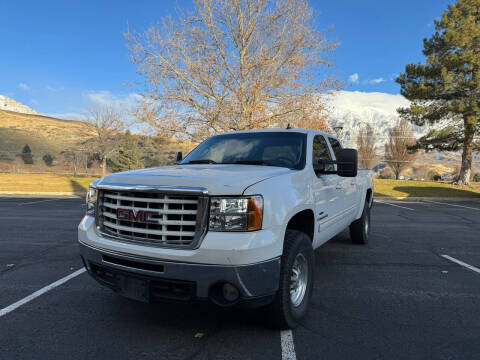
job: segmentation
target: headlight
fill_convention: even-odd
[[[86,202],[86,214],[91,216],[95,216],[95,211],[97,199],[97,190],[94,186],[89,186],[89,189],[87,193]]]
[[[212,231],[251,231],[261,229],[263,213],[263,198],[260,196],[252,196],[248,197],[225,198],[213,197],[211,198],[210,207],[209,230]]]

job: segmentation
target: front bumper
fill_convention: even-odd
[[[280,268],[280,258],[247,265],[237,265],[233,266],[175,262],[124,254],[94,247],[79,241],[81,257],[90,275],[100,283],[127,297],[147,302],[154,302],[158,300],[191,301],[209,299],[218,305],[255,304],[261,305],[268,302],[272,299],[278,288]],[[233,303],[223,302],[218,290],[219,286],[226,282],[233,284],[237,288],[240,294],[239,300]]]

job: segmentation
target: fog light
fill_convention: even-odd
[[[227,300],[227,301],[232,302],[237,300],[239,296],[239,292],[237,288],[231,284],[229,283],[225,283],[222,288],[223,297]]]

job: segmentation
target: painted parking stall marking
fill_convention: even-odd
[[[391,206],[400,208],[412,211],[416,211],[414,209],[407,207],[394,204],[382,201],[375,200],[376,203],[384,204],[389,205]]]
[[[452,257],[448,255],[442,254],[441,256],[446,259],[459,265],[475,272],[479,274],[480,274],[480,269],[474,266],[468,264],[462,261]]]
[[[23,305],[42,295],[55,288],[63,284],[81,274],[85,272],[86,270],[84,267],[58,280],[51,284],[46,286],[24,298],[0,310],[0,317],[1,317],[13,311]]]
[[[281,340],[282,360],[296,360],[296,355],[295,351],[293,338],[293,334],[291,329],[287,330],[283,330],[280,332],[281,338]]]
[[[30,205],[40,203],[54,201],[63,200],[59,198],[54,198],[56,199],[48,199],[32,201],[23,203],[16,204],[19,206]]]
[[[446,203],[444,202],[440,202],[429,200],[423,200],[423,202],[437,204],[445,205],[450,206],[457,207],[474,210],[480,211],[480,208],[471,207],[462,205]]]

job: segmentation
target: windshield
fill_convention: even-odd
[[[294,169],[303,169],[305,165],[306,141],[306,134],[294,132],[259,132],[255,133],[237,133],[215,136],[208,139],[195,148],[180,164],[193,164],[197,163],[212,164],[234,164],[261,165],[283,167]]]

